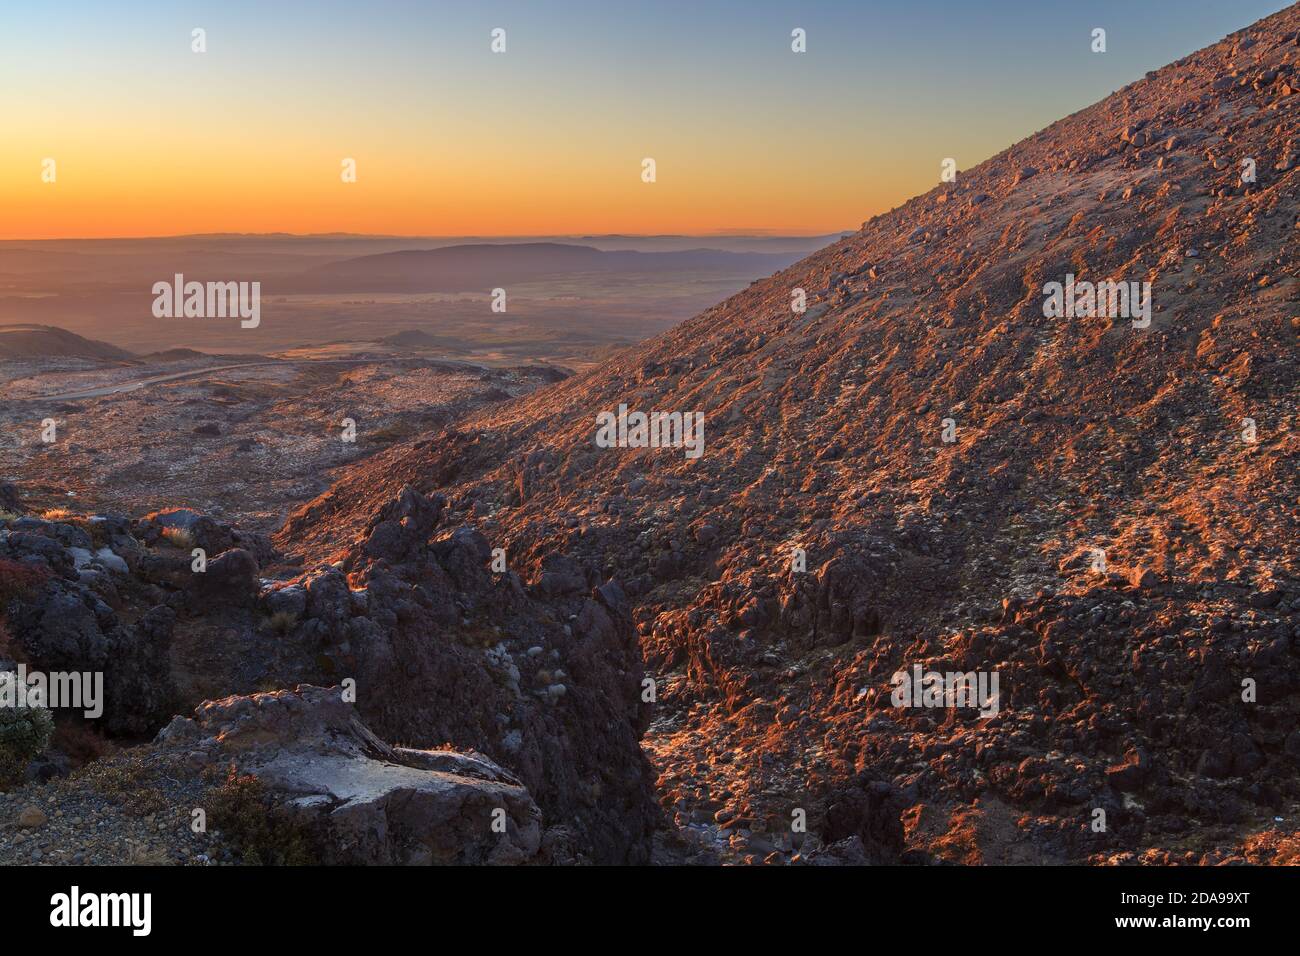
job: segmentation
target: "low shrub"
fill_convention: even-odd
[[[245,863],[252,865],[313,865],[319,861],[308,829],[277,801],[255,775],[241,774],[232,766],[224,783],[208,790],[204,800],[210,825],[220,830],[223,836],[242,856]]]
[[[165,809],[169,804],[164,795],[165,773],[170,769],[142,749],[122,751],[110,760],[89,763],[73,773],[73,777],[119,805],[127,812],[135,816],[144,816]]]
[[[29,762],[44,751],[49,745],[54,727],[52,715],[48,709],[41,707],[22,707],[0,706],[0,782],[11,783],[20,780]]]
[[[112,755],[118,751],[117,746],[93,728],[90,723],[74,718],[57,721],[53,732],[52,743],[56,749],[67,755],[73,770]]]
[[[162,539],[174,547],[183,550],[191,550],[195,544],[195,539],[192,533],[186,529],[177,527],[169,527],[162,530]]]
[[[22,648],[13,637],[2,614],[0,614],[0,661],[6,661],[16,663],[27,663],[28,659]]]

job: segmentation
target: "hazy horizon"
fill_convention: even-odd
[[[435,233],[398,233],[341,231],[299,232],[276,230],[254,232],[224,231],[137,235],[32,237],[0,237],[0,243],[51,242],[98,242],[200,239],[207,238],[245,238],[325,239],[336,238],[411,240],[462,240],[488,242],[503,240],[533,240],[668,239],[754,238],[771,239],[793,238],[804,239],[834,236],[855,230],[856,226],[847,226],[843,229],[798,231],[751,229],[721,229],[692,232],[483,233],[479,234]]]
[[[652,236],[411,237],[352,235],[227,234],[172,237],[0,240],[0,324],[47,325],[143,354],[175,347],[222,353],[270,351],[329,342],[374,340],[398,330],[419,329],[435,335],[443,355],[493,362],[544,360],[574,368],[613,349],[661,331],[835,240],[838,234],[803,237],[774,235]],[[160,319],[154,314],[155,282],[171,282],[177,273],[198,281],[238,279],[257,283],[264,300],[264,320],[253,333],[234,323]],[[509,319],[489,308],[490,289],[510,287]],[[394,252],[407,264],[409,269],[393,265]]]

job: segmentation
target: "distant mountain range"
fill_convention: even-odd
[[[396,251],[333,262],[311,268],[299,280],[316,291],[478,291],[518,282],[574,274],[715,272],[721,274],[765,275],[783,269],[799,259],[799,254],[783,253],[734,252],[705,248],[660,252],[647,252],[627,250],[607,251],[590,246],[548,242],[529,243],[467,244],[432,249]]]

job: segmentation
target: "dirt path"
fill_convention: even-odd
[[[138,381],[87,390],[35,397],[30,401],[57,401],[96,398],[138,390],[152,384],[211,374],[218,372],[250,367],[283,364],[279,362],[267,362],[245,363],[198,369],[149,377]]]
[[[33,397],[26,401],[66,401],[102,397],[134,391],[154,384],[196,377],[203,377],[220,372],[251,367],[319,365],[332,364],[364,364],[374,359],[345,359],[284,361],[278,360],[235,364],[204,368],[153,376],[137,381],[80,391]]]

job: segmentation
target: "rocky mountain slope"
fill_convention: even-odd
[[[286,524],[279,546],[316,555],[347,548],[377,504],[403,484],[448,495],[452,511],[509,554],[510,568],[543,587],[560,555],[593,578],[617,577],[633,600],[642,647],[659,688],[648,746],[660,775],[660,797],[690,843],[755,859],[788,844],[792,817],[805,810],[809,832],[853,855],[897,859],[904,851],[974,863],[1232,856],[1243,835],[1294,819],[1300,793],[1297,400],[1300,11],[1293,7],[1114,93],[672,330],[575,379],[474,416],[454,432],[393,450],[357,469]],[[892,706],[891,676],[913,666],[999,674],[1000,713]],[[704,413],[705,453],[694,460],[678,448],[601,448],[594,442],[598,414],[629,410]],[[1151,315],[1051,316],[1046,289],[1075,280],[1150,283]]]

